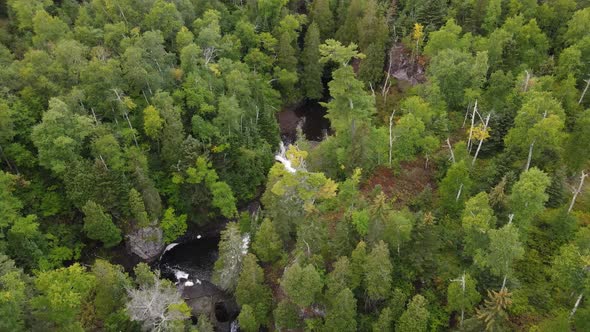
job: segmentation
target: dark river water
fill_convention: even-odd
[[[181,243],[166,251],[162,256],[160,262],[160,270],[163,276],[171,280],[176,280],[176,275],[179,271],[189,274],[188,280],[194,283],[198,280],[210,280],[214,264],[218,256],[218,251],[219,235],[204,236],[199,239],[194,239],[184,243]]]
[[[330,132],[330,121],[325,118],[326,113],[326,109],[317,102],[308,101],[291,107],[286,107],[277,114],[277,118],[279,123],[282,141],[286,144],[294,143],[296,139],[297,126],[300,125],[303,133],[308,141],[321,141]]]

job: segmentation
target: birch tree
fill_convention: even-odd
[[[573,244],[562,246],[558,255],[554,258],[551,269],[551,274],[553,279],[560,287],[574,295],[575,301],[572,309],[570,313],[570,317],[574,316],[584,295],[590,290],[590,252],[581,249],[577,246]]]
[[[512,192],[509,198],[510,205],[513,212],[515,222],[523,232],[527,232],[530,224],[533,218],[544,209],[544,205],[547,201],[549,197],[545,192],[550,183],[550,179],[548,175],[535,167],[521,174],[519,181],[513,185]]]
[[[559,156],[565,135],[563,131],[564,125],[565,113],[559,102],[546,92],[534,92],[525,102],[518,112],[514,121],[514,127],[510,129],[505,138],[505,144],[508,150],[513,152],[522,159],[526,157],[525,170],[528,170],[532,162],[539,162],[542,156]],[[544,162],[549,162],[551,159],[545,159]]]
[[[477,292],[476,285],[476,281],[468,274],[464,273],[458,278],[452,279],[447,289],[447,306],[450,311],[461,311],[460,321],[460,325],[462,327],[466,311],[468,314],[473,311],[476,304],[481,300],[481,295]]]
[[[493,275],[503,278],[501,289],[504,289],[508,278],[514,273],[512,265],[516,260],[521,259],[524,255],[524,248],[519,239],[519,235],[518,230],[513,223],[509,223],[499,229],[489,231],[490,245],[480,261],[476,261],[477,265],[488,267]]]

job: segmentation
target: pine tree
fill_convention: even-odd
[[[320,39],[324,40],[332,36],[334,32],[334,19],[332,11],[330,7],[330,0],[314,0],[311,6],[311,9],[309,14],[311,22],[317,23],[319,30]]]
[[[380,300],[388,298],[391,292],[392,274],[393,267],[390,260],[389,250],[386,244],[381,240],[372,250],[367,257],[365,267],[365,290],[366,288],[368,298],[372,300]]]
[[[263,262],[268,263],[272,263],[281,257],[283,246],[283,244],[278,234],[275,229],[273,222],[269,219],[265,218],[256,234],[255,240],[252,244],[252,248],[257,257]]]
[[[356,313],[356,300],[351,290],[347,288],[343,288],[336,296],[331,299],[331,304],[326,317],[324,327],[326,331],[335,332],[344,332],[348,331],[352,332],[357,331],[357,323],[355,319]]]
[[[285,292],[293,302],[301,307],[306,307],[312,304],[315,300],[317,295],[320,293],[323,286],[321,278],[319,274],[313,265],[308,265],[302,268],[297,261],[286,270],[281,279],[281,285]]]
[[[255,321],[259,324],[263,324],[267,322],[268,318],[269,311],[270,313],[272,296],[271,291],[264,283],[264,272],[258,264],[254,255],[249,254],[244,258],[242,270],[239,277],[235,293],[236,300],[239,305],[243,307],[247,305],[251,308]]]
[[[427,308],[427,300],[423,296],[418,294],[412,298],[405,312],[401,316],[399,320],[396,325],[396,332],[423,332],[427,331],[428,321],[430,314]]]
[[[257,332],[259,329],[260,323],[257,321],[251,306],[246,304],[242,306],[238,318],[240,329],[246,332]]]
[[[149,217],[146,211],[144,202],[139,192],[134,188],[132,188],[129,193],[129,204],[132,216],[134,217],[139,227],[146,227],[150,225]]]
[[[301,82],[306,97],[310,99],[320,99],[323,94],[323,84],[322,82],[323,66],[320,61],[320,55],[319,51],[320,39],[318,25],[315,20],[309,26],[305,36],[304,47],[302,55],[303,71]]]
[[[104,246],[108,248],[115,246],[122,240],[120,229],[112,222],[111,216],[106,213],[100,205],[92,201],[88,201],[81,210],[85,213],[84,224],[84,230],[89,238],[103,242]]]

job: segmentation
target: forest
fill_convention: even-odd
[[[1,0],[0,5],[0,331],[174,331],[183,332],[236,331],[406,332],[467,331],[590,332],[590,147],[590,0]]]

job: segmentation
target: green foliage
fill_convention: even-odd
[[[255,332],[259,330],[260,323],[256,320],[252,307],[246,304],[242,306],[240,313],[238,317],[238,321],[240,325],[240,329],[242,329],[247,332]]]
[[[382,300],[387,298],[391,292],[392,274],[393,267],[390,260],[389,250],[384,242],[381,241],[375,245],[371,251],[367,256],[365,266],[365,275],[364,284],[368,297],[372,300]]]
[[[544,205],[547,201],[549,197],[545,192],[550,183],[550,178],[542,171],[534,167],[527,171],[522,173],[518,182],[514,184],[509,200],[514,213],[515,223],[526,232],[532,219],[534,217],[544,209]]]
[[[285,292],[294,303],[301,307],[309,307],[315,300],[317,295],[320,293],[323,286],[323,282],[318,272],[313,265],[309,264],[302,268],[298,262],[296,262],[287,269],[285,271],[281,279],[281,286]]]
[[[257,327],[260,324],[265,324],[268,320],[268,315],[271,309],[271,304],[272,296],[270,288],[264,284],[264,273],[261,267],[259,267],[255,256],[248,254],[244,259],[243,266],[237,284],[235,294],[237,303],[243,308],[247,306],[252,310],[248,315],[255,322]]]
[[[117,245],[122,239],[120,229],[114,224],[110,215],[105,212],[102,206],[92,201],[89,201],[81,208],[85,215],[84,220],[84,230],[89,238],[103,242],[104,246],[107,248]]]
[[[239,274],[241,270],[244,253],[242,236],[239,231],[238,223],[232,222],[227,224],[226,228],[221,233],[221,239],[219,243],[219,256],[214,266],[212,281],[222,289],[233,292],[237,285],[239,278]]]
[[[252,248],[256,255],[262,262],[269,263],[274,262],[281,257],[282,253],[283,244],[275,229],[274,225],[269,218],[264,219],[257,232],[253,243],[252,244]]]
[[[350,289],[345,288],[338,293],[335,297],[331,299],[331,306],[326,316],[324,328],[327,331],[348,331],[353,332],[357,330],[357,323],[355,319],[356,313],[356,300]]]
[[[186,220],[187,216],[183,214],[176,217],[174,208],[168,208],[165,212],[160,224],[164,233],[164,241],[167,243],[171,243],[186,232],[187,228]]]
[[[441,199],[441,204],[450,215],[458,215],[461,210],[466,199],[469,195],[470,189],[472,185],[472,181],[470,178],[468,169],[465,161],[461,160],[453,164],[448,170],[440,185],[439,192]]]
[[[305,37],[305,43],[302,55],[302,62],[304,68],[301,81],[302,87],[307,98],[312,99],[320,99],[323,94],[323,84],[322,82],[323,66],[320,60],[320,54],[319,50],[320,42],[320,31],[315,20],[308,28]],[[316,0],[314,3],[322,2],[327,4],[328,1],[324,0]]]
[[[399,320],[396,325],[396,331],[404,332],[417,331],[427,331],[428,322],[430,314],[427,308],[427,302],[425,298],[421,295],[415,295],[412,299],[408,305],[407,309],[401,316]]]
[[[34,316],[42,321],[46,329],[69,330],[76,330],[81,331],[82,327],[78,320],[84,306],[90,299],[90,295],[96,284],[96,278],[91,274],[86,271],[77,263],[69,267],[40,273],[35,280],[35,287],[39,294],[31,299],[31,305],[33,309]]]

